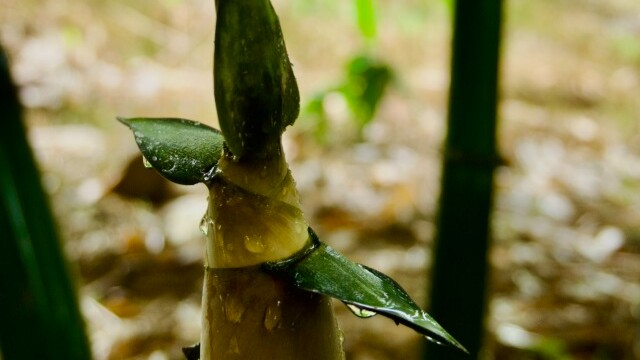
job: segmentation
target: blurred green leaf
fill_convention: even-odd
[[[374,0],[356,0],[356,9],[358,26],[361,33],[365,38],[370,39],[375,38],[376,34],[376,21]]]
[[[448,10],[451,17],[453,18],[455,10],[455,5],[454,0],[443,0],[447,9]]]
[[[393,80],[393,71],[389,66],[367,55],[358,55],[350,60],[345,69],[344,80],[340,85],[320,93],[312,98],[307,104],[304,112],[310,123],[316,139],[320,142],[325,141],[329,125],[329,119],[324,107],[325,101],[328,95],[337,93],[345,99],[359,132],[372,121],[387,89]]]
[[[566,346],[565,342],[559,339],[549,338],[543,338],[539,340],[537,344],[529,350],[541,358],[547,360],[571,360],[572,357]]]
[[[46,196],[41,186],[40,179],[32,153],[27,141],[17,97],[17,93],[9,75],[6,57],[0,47],[0,107],[3,118],[0,142],[0,346],[4,359],[38,360],[55,359],[84,360],[92,358],[84,328],[84,324],[78,308],[76,293],[69,278],[59,240]]]
[[[220,131],[206,125],[190,120],[175,118],[118,118],[119,121],[126,125],[132,130],[137,144],[146,160],[155,169],[163,176],[173,182],[185,185],[190,185],[206,181],[207,174],[217,163],[221,155],[224,140]]]
[[[355,115],[360,127],[364,126],[372,120],[385,91],[392,79],[392,71],[387,65],[367,56],[361,55],[352,59],[347,66],[347,72],[346,81],[340,90],[343,93]]]
[[[305,116],[301,125],[301,127],[312,131],[316,141],[323,144],[327,138],[329,124],[326,113],[324,109],[324,99],[327,93],[322,93],[313,97],[306,105],[304,111]]]
[[[376,314],[380,314],[415,330],[434,342],[453,346],[466,353],[466,349],[413,301],[400,285],[388,276],[366,266],[352,262],[325,244],[319,241],[313,230],[309,229],[309,233],[315,246],[305,250],[301,254],[285,261],[265,264],[266,269],[286,278],[297,287],[304,290],[329,296],[338,299],[347,305],[353,313],[360,317],[369,317]]]

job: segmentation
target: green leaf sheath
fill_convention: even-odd
[[[319,241],[310,228],[309,233],[315,244],[313,248],[303,250],[300,254],[282,262],[265,264],[267,270],[285,277],[296,286],[304,290],[329,296],[337,299],[347,304],[382,315],[411,328],[437,342],[453,346],[465,352],[467,350],[415,303],[398,283],[389,277],[377,271],[360,264],[355,263],[346,258],[327,245]]]
[[[189,120],[174,118],[119,118],[117,119],[130,128],[143,155],[152,166],[156,170],[164,177],[171,181],[179,184],[188,185],[206,181],[208,174],[221,157],[224,140],[221,133],[217,130],[201,123]]]
[[[287,126],[293,124],[299,113],[299,91],[287,53],[278,18],[273,8],[268,0],[218,0],[214,61],[214,90],[219,121],[225,139],[233,155],[238,158],[264,158],[280,152],[280,136]]]

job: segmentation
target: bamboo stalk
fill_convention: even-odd
[[[496,111],[502,0],[457,0],[455,4],[451,86],[450,91],[448,129],[443,167],[442,184],[436,241],[430,309],[432,315],[466,347],[474,358],[479,358],[484,328],[484,315],[486,306],[487,256],[490,243],[489,227],[493,193],[493,172],[496,165]],[[428,344],[424,359],[470,359],[466,355],[454,352],[447,348]]]

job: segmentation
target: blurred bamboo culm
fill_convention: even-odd
[[[443,164],[442,186],[436,235],[435,257],[430,295],[430,309],[433,316],[470,351],[471,356],[457,352],[450,348],[427,345],[423,358],[430,360],[479,358],[482,343],[486,303],[486,288],[488,272],[487,256],[490,245],[490,217],[493,193],[493,175],[497,157],[496,144],[496,113],[502,4],[502,0],[456,0],[454,14],[450,95],[448,109],[448,127]]]
[[[21,121],[21,111],[18,101],[16,88],[12,82],[8,68],[8,60],[0,48],[0,99],[3,129],[0,133],[0,349],[4,360],[58,359],[73,360],[85,360],[91,358],[89,345],[84,330],[84,324],[77,305],[76,292],[68,276],[62,251],[46,196],[41,186],[39,174],[25,135],[25,129]]]

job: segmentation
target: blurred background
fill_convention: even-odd
[[[183,359],[180,348],[199,341],[203,240],[197,226],[206,208],[207,191],[204,186],[180,187],[169,184],[144,167],[129,130],[115,121],[115,116],[182,117],[217,126],[211,77],[214,17],[213,1],[0,0],[0,41],[7,50],[23,104],[30,136],[77,281],[96,360],[119,359]],[[636,0],[513,0],[505,2],[499,113],[499,149],[504,162],[497,170],[493,234],[491,294],[485,354],[490,359],[640,359],[640,3]],[[274,0],[302,96],[303,111],[295,126],[285,133],[284,145],[308,218],[321,239],[353,259],[391,275],[420,303],[426,305],[435,216],[439,191],[442,142],[445,136],[451,29],[450,1],[379,0],[376,7],[376,36],[358,26],[354,2],[334,0]],[[419,359],[420,336],[382,317],[360,320],[336,301],[348,360]],[[379,90],[362,97],[363,82]]]

